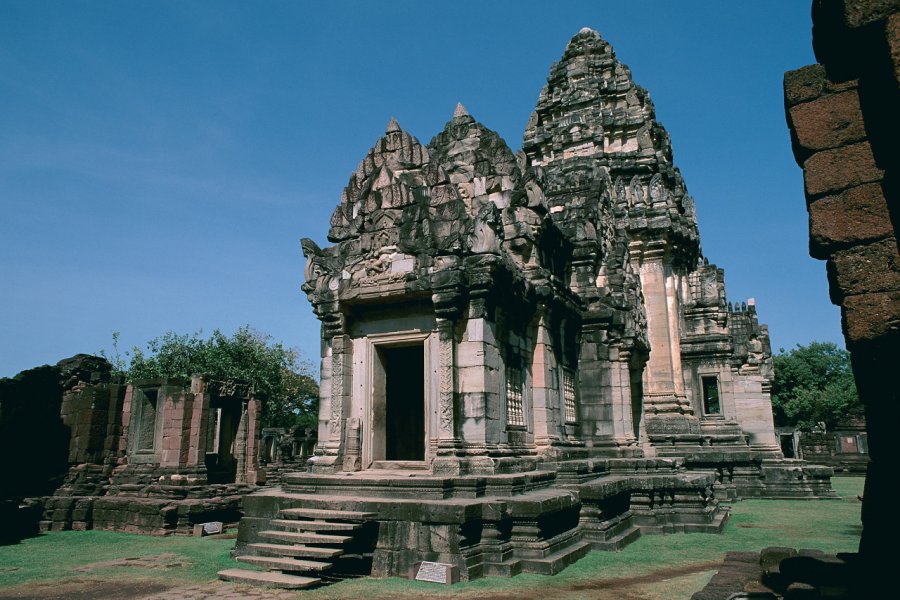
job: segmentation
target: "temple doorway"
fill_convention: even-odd
[[[235,454],[235,443],[241,418],[241,400],[234,400],[215,398],[210,405],[205,458],[205,463],[207,470],[207,478],[209,483],[232,483],[236,482],[237,462]]]
[[[424,346],[421,342],[409,345],[395,346],[381,346],[377,347],[376,371],[373,408],[373,461],[425,461],[425,403]]]

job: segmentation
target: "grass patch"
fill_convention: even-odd
[[[174,577],[185,582],[215,579],[217,571],[234,564],[229,553],[234,546],[234,539],[179,537],[159,537],[103,531],[65,531],[46,534],[24,540],[20,543],[0,547],[0,588],[29,582],[77,576],[81,578],[106,577]],[[98,564],[122,559],[155,557],[161,555],[175,555],[173,559],[167,556],[157,561],[127,561],[119,566]]]
[[[707,582],[728,550],[757,551],[771,545],[819,549],[827,552],[856,551],[859,539],[860,496],[863,485],[863,477],[843,477],[832,480],[842,499],[813,501],[749,500],[733,503],[731,519],[723,535],[681,534],[642,537],[620,552],[593,552],[555,577],[525,574],[510,578],[486,578],[450,587],[395,578],[380,580],[366,578],[346,581],[319,589],[298,593],[296,597],[310,600],[340,598],[485,597],[519,600],[532,597],[587,598],[615,597],[622,599],[687,598]],[[42,580],[135,578],[164,579],[169,583],[182,582],[186,585],[215,579],[217,570],[235,566],[229,555],[234,539],[178,537],[164,538],[96,531],[80,532],[56,532],[0,548],[0,589]],[[132,557],[150,557],[168,555],[155,566],[100,566],[88,572],[80,571],[85,565]]]

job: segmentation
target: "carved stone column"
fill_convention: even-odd
[[[350,380],[352,365],[352,345],[349,336],[343,333],[336,333],[326,344],[323,360],[323,388],[325,384],[325,376],[327,371],[329,387],[321,393],[319,440],[316,455],[309,460],[312,472],[328,473],[340,470],[344,451],[344,426],[346,419],[346,412],[350,394]]]
[[[635,434],[630,371],[631,351],[619,347],[611,365],[612,416],[613,426],[613,438],[618,446],[633,446],[637,444]]]
[[[439,383],[438,406],[439,427],[438,438],[439,448],[455,447],[457,439],[455,428],[455,383],[453,323],[450,319],[442,318],[436,318],[438,337],[438,371]]]

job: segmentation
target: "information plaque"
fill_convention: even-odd
[[[426,561],[415,563],[413,570],[415,580],[432,582],[444,584],[451,584],[458,582],[458,572],[456,567],[450,564]]]
[[[195,525],[193,532],[195,536],[203,536],[220,534],[224,532],[224,523],[216,521],[214,522],[208,522]]]

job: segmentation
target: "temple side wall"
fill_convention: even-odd
[[[766,379],[757,374],[744,374],[736,373],[733,382],[733,389],[735,412],[735,417],[743,429],[749,436],[751,447],[781,452],[775,432],[771,401],[771,397],[768,391],[769,383]]]

